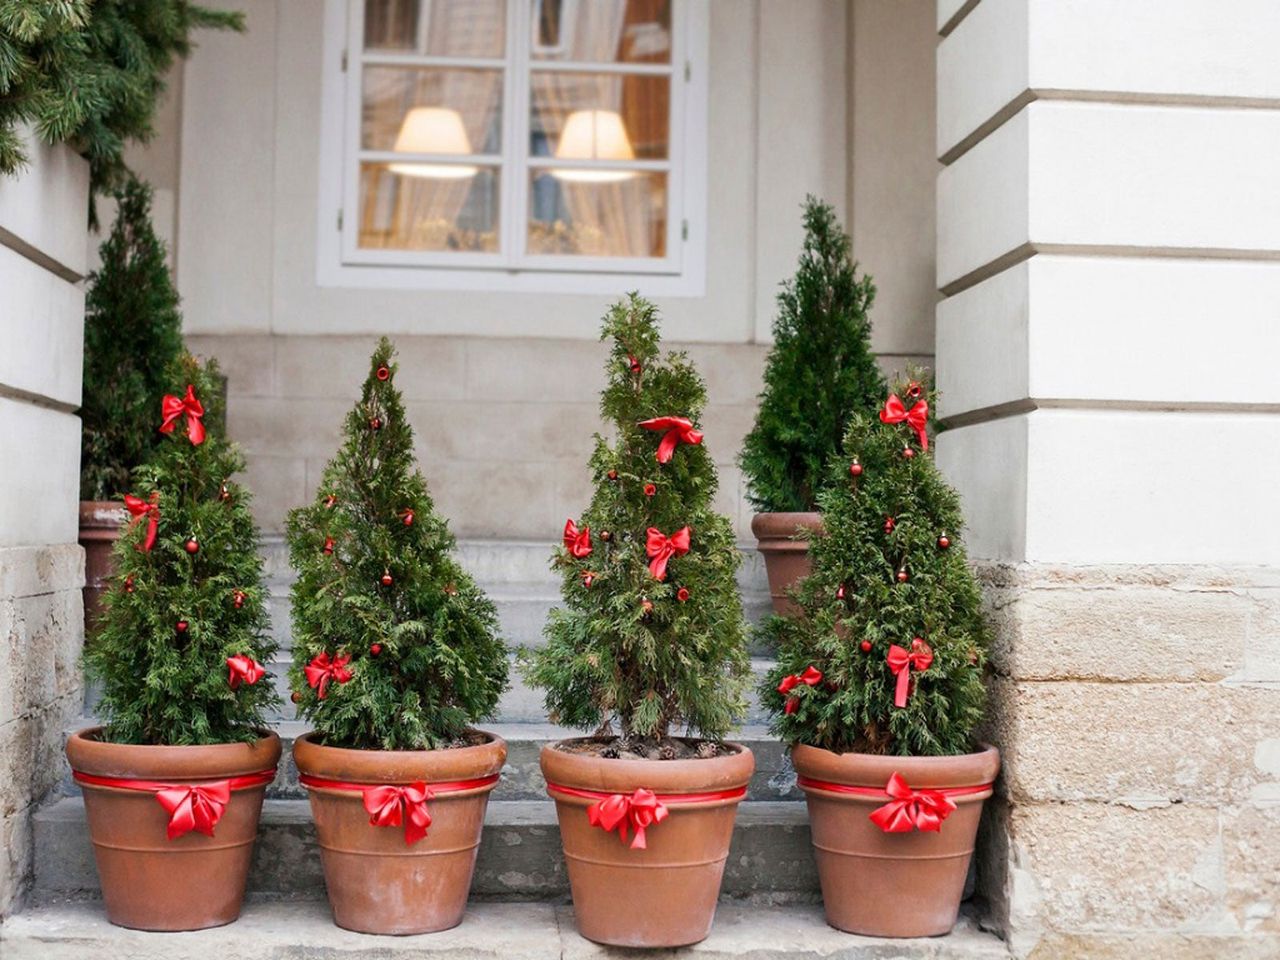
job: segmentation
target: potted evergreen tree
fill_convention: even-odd
[[[276,648],[269,635],[257,531],[248,506],[249,494],[230,478],[244,466],[239,453],[215,430],[205,431],[205,421],[217,412],[205,403],[213,394],[213,374],[188,356],[180,365],[182,388],[154,404],[152,428],[159,427],[163,441],[149,462],[133,471],[133,493],[125,497],[132,520],[112,551],[116,571],[105,595],[100,631],[84,656],[88,676],[102,683],[102,726],[81,731],[68,738],[67,753],[75,778],[81,785],[108,917],[114,924],[146,930],[190,930],[229,923],[238,916],[266,785],[273,781],[281,749],[277,736],[265,728],[264,712],[277,700],[270,683],[262,679]]]
[[[634,294],[609,310],[601,337],[612,341],[600,411],[617,431],[612,443],[598,436],[590,464],[597,491],[579,521],[569,520],[553,562],[562,577],[565,608],[553,610],[545,629],[546,647],[525,653],[527,678],[544,689],[552,721],[595,731],[591,737],[554,742],[541,751],[541,767],[557,809],[579,932],[598,943],[665,948],[698,942],[709,933],[736,813],[755,763],[749,749],[722,739],[745,708],[744,687],[749,668],[735,574],[739,559],[731,523],[711,509],[716,487],[715,469],[696,425],[705,403],[705,386],[683,353],[660,357],[656,312],[651,305]]]
[[[979,590],[957,539],[962,524],[958,499],[942,478],[928,450],[927,423],[931,400],[919,380],[911,380],[890,396],[877,416],[856,414],[844,439],[845,460],[831,465],[832,483],[820,496],[825,535],[812,543],[814,572],[797,588],[798,616],[769,618],[764,628],[778,646],[778,661],[761,688],[774,715],[773,730],[791,746],[792,760],[808,802],[814,846],[828,921],[839,929],[867,935],[903,937],[946,934],[954,925],[983,805],[1000,767],[997,749],[975,742],[974,732],[985,710],[983,677],[988,635],[981,611]],[[852,462],[863,468],[856,477],[847,470]]]
[[[308,788],[333,915],[338,926],[365,933],[406,934],[436,931],[458,925],[464,912],[488,799],[505,761],[506,745],[499,737],[473,729],[472,723],[492,715],[507,681],[507,653],[497,633],[496,608],[453,558],[454,540],[414,465],[412,432],[397,388],[392,344],[384,337],[374,352],[361,397],[346,418],[343,446],[325,468],[315,502],[291,512],[287,526],[291,560],[299,575],[292,593],[294,659],[290,674],[294,700],[315,729],[295,742],[294,753],[301,783]]]
[[[176,365],[183,352],[179,298],[170,277],[163,244],[157,239],[150,218],[151,188],[133,178],[115,196],[119,210],[107,240],[100,246],[101,267],[89,276],[84,331],[80,528],[80,542],[85,550],[85,625],[92,627],[96,619],[99,598],[111,576],[111,552],[124,518],[118,497],[130,488],[131,471],[148,457],[165,438],[156,430],[155,407],[176,374]]]
[[[766,361],[764,390],[753,428],[745,439],[740,461],[746,479],[748,500],[758,511],[751,524],[764,557],[775,611],[782,614],[793,610],[786,592],[809,572],[808,538],[821,528],[816,504],[828,462],[836,455],[850,417],[859,410],[874,410],[885,394],[886,385],[871,349],[869,311],[876,291],[869,276],[859,277],[850,253],[851,244],[832,207],[810,195],[804,209],[805,241],[795,276],[784,284],[778,296],[778,314],[773,325],[773,345]]]

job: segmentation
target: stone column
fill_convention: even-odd
[[[63,728],[82,710],[82,683],[78,661],[83,635],[83,553],[77,542],[80,423],[84,293],[80,282],[85,269],[88,165],[68,148],[48,149],[32,143],[30,167],[18,178],[0,177],[0,685],[0,919],[18,903],[31,873],[31,814],[35,805],[61,779]]]
[[[1269,0],[1126,0],[940,0],[938,54],[938,264],[937,361],[946,431],[938,443],[940,462],[965,499],[970,552],[983,568],[996,629],[991,735],[1005,751],[1006,766],[982,862],[982,886],[1017,953],[1049,957],[1118,956],[1136,940],[1144,957],[1275,956],[1280,946],[1280,321],[1280,6]]]

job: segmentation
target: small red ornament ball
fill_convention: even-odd
[[[236,609],[241,609],[243,606],[246,599],[245,591],[237,590],[233,592],[233,604]]]
[[[680,587],[677,592],[676,597],[681,602],[687,602],[691,594],[688,589],[684,587]]]
[[[885,518],[883,526],[885,533],[892,533],[896,526],[896,522],[895,518],[890,516]]]
[[[186,620],[180,620],[176,622],[175,627],[178,633],[182,633],[184,634],[188,631],[189,625]]]
[[[393,578],[389,571],[384,571],[384,574],[381,576],[380,581],[383,586],[391,586],[393,582]]]
[[[380,430],[382,426],[382,420],[378,417],[374,417],[369,420],[369,425],[372,430],[376,431]]]
[[[337,501],[336,495],[331,494],[326,497],[324,503],[325,509],[332,509],[336,505]]]
[[[629,368],[632,373],[639,373],[642,368],[640,361],[633,355],[628,354],[628,362]]]
[[[922,385],[917,381],[911,381],[908,385],[905,392],[907,398],[913,400],[918,399],[922,396],[923,390]]]
[[[290,700],[295,704],[301,703],[302,696],[299,692],[295,691],[291,693]]]
[[[850,474],[854,477],[858,477],[862,475],[863,471],[863,466],[856,460],[854,460],[849,467]]]
[[[381,644],[375,642],[370,645],[369,651],[372,657],[377,657],[381,654],[382,650]]]
[[[656,493],[656,486],[652,483],[646,483],[644,487],[644,493],[646,497],[653,497]]]
[[[835,595],[837,600],[843,600],[846,595],[845,587],[842,583],[838,588]]]
[[[616,482],[618,478],[618,474],[616,470],[610,469],[607,473],[607,479],[611,481]]]
[[[375,375],[379,381],[387,381],[390,376],[390,371],[388,367],[384,365],[382,365],[377,368]]]
[[[322,552],[327,555],[332,555],[334,551],[335,540],[331,537],[326,537]]]
[[[653,610],[654,606],[651,600],[647,599],[643,599],[641,604],[642,610],[645,614],[651,614]]]
[[[920,649],[924,645],[924,641],[922,637],[916,636],[911,640],[911,645],[913,649]]]
[[[915,455],[914,449],[909,446],[905,446],[902,452],[902,456],[906,459],[912,459]]]
[[[590,571],[584,571],[581,576],[582,583],[585,588],[591,588],[594,582],[595,577],[595,573]]]
[[[948,536],[944,532],[938,539],[937,544],[939,548],[944,550],[949,549],[951,542]]]
[[[134,579],[132,575],[126,577],[123,585],[126,593],[130,593],[134,592]]]
[[[896,577],[898,582],[903,583],[907,582],[909,578],[906,569],[900,569],[897,573]]]
[[[195,555],[199,550],[199,545],[198,540],[194,537],[190,537],[185,542],[184,547],[187,553]]]
[[[410,509],[407,509],[402,512],[402,521],[405,526],[412,526],[415,518],[414,510]]]
[[[867,640],[863,640],[860,644],[860,649],[865,653],[871,651],[872,647],[871,641]]]
[[[607,530],[602,530],[599,535],[601,540],[607,543],[612,541],[613,537],[612,533]]]
[[[445,586],[444,591],[446,595],[451,596],[455,596],[458,592],[455,584],[451,582]]]
[[[231,500],[231,494],[227,484],[223,483],[220,487],[219,499],[225,502]]]

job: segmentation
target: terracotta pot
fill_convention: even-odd
[[[998,751],[989,745],[978,753],[948,757],[907,757],[840,754],[800,744],[792,749],[792,761],[806,794],[815,854],[828,922],[837,929],[866,936],[893,937],[937,936],[949,933],[955,924],[984,801],[1001,765]],[[805,780],[882,790],[896,771],[913,790],[981,787],[985,789],[950,796],[958,807],[942,822],[940,831],[887,833],[869,819],[870,813],[888,802],[887,796],[849,794],[805,784]]]
[[[541,750],[541,768],[556,806],[578,930],[584,937],[601,944],[632,947],[676,947],[700,942],[710,933],[737,810],[755,766],[751,752],[739,744],[727,744],[734,752],[719,758],[664,761],[611,759],[563,751],[552,743]],[[647,828],[645,849],[635,849],[617,833],[590,824],[587,811],[599,798],[576,796],[554,789],[552,785],[597,794],[631,796],[638,787],[653,791],[669,810],[666,819]],[[729,792],[733,797],[688,803],[675,802],[673,795],[699,794]]]
[[[758,549],[764,557],[774,611],[780,615],[789,615],[795,612],[795,607],[787,596],[787,591],[800,580],[808,576],[811,571],[808,538],[795,539],[798,530],[817,532],[822,530],[821,514],[814,512],[797,512],[793,513],[758,513],[753,518],[751,528],[758,541]]]
[[[360,790],[308,786],[330,904],[337,926],[363,933],[405,935],[446,930],[461,923],[469,893],[488,800],[506,758],[506,742],[491,734],[483,745],[428,751],[379,751],[323,747],[309,733],[294,742],[294,757],[300,776],[355,785],[408,785],[421,781],[440,790],[426,801],[431,823],[424,838],[407,844],[405,826],[374,826]],[[494,783],[458,790],[442,785],[493,777]]]
[[[100,606],[100,597],[114,571],[111,552],[120,535],[127,513],[118,501],[79,501],[79,542],[85,552],[85,585],[83,589],[86,631],[90,631],[96,622]]]
[[[155,789],[129,789],[82,783],[85,807],[108,919],[119,926],[152,931],[194,930],[229,924],[239,916],[267,783],[233,790],[211,838],[194,830],[169,840],[170,813],[158,802]],[[163,746],[114,744],[98,739],[102,728],[90,728],[71,735],[65,748],[73,771],[89,776],[177,785],[199,785],[274,770],[282,753],[278,736],[267,732],[256,742],[195,746]]]

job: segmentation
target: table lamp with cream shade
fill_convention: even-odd
[[[445,107],[420,106],[412,108],[405,116],[394,146],[394,152],[445,155],[467,155],[471,153],[471,145],[461,116],[457,110]],[[476,175],[478,167],[470,165],[407,161],[389,163],[389,170],[399,175],[435,179],[465,179]]]
[[[635,159],[633,147],[622,118],[617,111],[600,109],[572,111],[566,120],[554,153],[558,160],[601,160],[622,161]],[[558,180],[585,183],[610,183],[624,181],[635,177],[637,172],[632,170],[565,168],[554,168],[549,171]]]

